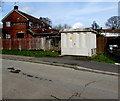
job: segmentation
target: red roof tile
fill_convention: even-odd
[[[50,25],[49,25],[45,22],[39,19],[25,13],[18,10],[19,14],[20,13],[27,18],[32,21],[39,22],[39,23],[43,23],[48,26],[51,27]]]
[[[120,33],[120,29],[113,29],[115,30],[111,29],[103,29],[100,31],[108,33]]]

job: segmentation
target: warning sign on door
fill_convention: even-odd
[[[72,37],[70,37],[70,40],[72,40]]]

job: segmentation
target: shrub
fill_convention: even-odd
[[[60,54],[57,52],[46,51],[42,51],[36,50],[38,51],[34,50],[36,51],[32,50],[20,50],[22,51],[18,50],[2,50],[2,54],[16,55],[26,56],[37,57],[50,56],[57,56]]]

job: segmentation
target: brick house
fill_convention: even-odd
[[[3,24],[3,28],[2,32],[3,34],[3,38],[24,38],[39,37],[46,35],[46,33],[48,34],[49,32],[49,35],[55,34],[57,32],[53,30],[52,31],[52,27],[41,19],[36,18],[23,12],[19,10],[18,11],[18,6],[14,6],[14,9],[9,13],[2,19]]]

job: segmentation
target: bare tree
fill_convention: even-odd
[[[99,29],[101,27],[95,22],[97,21],[93,21],[92,28],[93,29]]]
[[[114,16],[110,18],[109,18],[107,22],[106,23],[106,27],[110,28],[111,29],[120,29],[120,16]]]
[[[70,25],[64,24],[63,27],[65,29],[70,29],[72,27]]]
[[[51,18],[50,20],[47,16],[46,18],[44,17],[40,17],[40,19],[50,25],[52,25],[52,23]]]
[[[58,30],[65,29],[70,29],[71,27],[71,26],[66,24],[62,25],[60,24],[55,26],[52,28]]]

